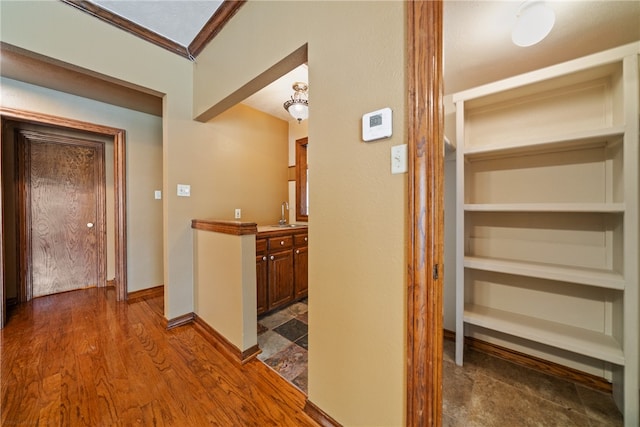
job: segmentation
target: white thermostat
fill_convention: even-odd
[[[392,136],[392,110],[389,108],[386,108],[364,114],[362,118],[362,135],[363,141],[367,142]]]

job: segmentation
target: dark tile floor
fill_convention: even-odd
[[[454,361],[454,342],[444,340],[443,372],[443,426],[485,427],[496,426],[529,426],[596,427],[623,426],[623,420],[610,395],[530,369],[517,365],[489,355],[471,350],[465,352],[464,367],[457,366]]]
[[[258,318],[258,344],[262,351],[258,358],[277,372],[283,377],[305,393],[307,393],[308,315],[308,307],[306,299],[274,312]]]

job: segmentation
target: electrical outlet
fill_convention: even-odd
[[[177,195],[183,197],[190,197],[190,185],[178,184],[177,187]]]
[[[236,210],[235,208],[235,213],[234,215],[235,219],[240,219],[241,217],[241,209],[237,208]]]

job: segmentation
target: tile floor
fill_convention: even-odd
[[[445,339],[443,363],[443,427],[535,426],[580,427],[599,427],[622,426],[623,420],[610,395],[530,369],[523,367],[483,353],[470,350],[466,351],[464,368],[454,364],[454,343]],[[307,393],[308,310],[307,301],[303,300],[281,310],[258,319],[258,343],[263,352],[257,357],[302,391]]]
[[[594,427],[623,426],[623,420],[610,395],[520,366],[489,355],[471,350],[465,352],[465,360],[464,367],[457,366],[454,361],[454,343],[445,339],[444,346],[443,369],[443,426],[485,427],[494,426],[561,426]]]
[[[258,344],[262,351],[258,358],[277,372],[283,377],[305,393],[307,393],[308,313],[307,299],[304,299],[280,310],[263,316],[258,319]]]

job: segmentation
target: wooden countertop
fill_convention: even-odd
[[[248,235],[253,234],[261,236],[267,235],[274,236],[288,234],[300,234],[308,232],[308,225],[301,225],[293,227],[283,227],[272,225],[263,225],[259,226],[253,222],[247,222],[231,220],[197,219],[193,219],[191,227],[198,230],[217,232],[226,234],[237,235]]]

